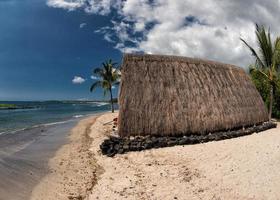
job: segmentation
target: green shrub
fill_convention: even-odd
[[[11,104],[0,104],[0,108],[15,108],[16,106],[17,105]]]
[[[251,71],[250,74],[252,80],[260,94],[264,101],[268,109],[268,107],[270,102],[269,97],[269,83],[264,79],[257,73],[253,71]],[[273,107],[272,116],[274,118],[280,119],[280,80],[278,80],[278,87],[276,87],[274,97]]]

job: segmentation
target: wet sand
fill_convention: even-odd
[[[39,181],[43,176],[49,172],[48,165],[48,161],[63,144],[67,143],[68,139],[67,138],[71,130],[77,123],[78,119],[61,124],[47,126],[43,126],[29,129],[12,134],[0,135],[0,200],[22,200],[29,199],[32,189]]]
[[[80,121],[71,131],[71,134],[69,138],[69,142],[61,147],[56,153],[54,157],[50,159],[48,164],[50,171],[33,190],[30,199],[33,200],[68,200],[66,199],[78,200],[85,199],[97,181],[98,174],[102,173],[102,168],[97,163],[93,153],[89,149],[93,139],[89,137],[91,130],[91,126],[94,124],[97,117],[90,117]]]

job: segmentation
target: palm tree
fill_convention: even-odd
[[[91,85],[90,89],[91,93],[95,88],[100,87],[102,87],[104,91],[104,96],[106,95],[109,90],[110,94],[110,97],[112,114],[114,111],[113,99],[112,90],[113,86],[119,84],[120,80],[120,71],[116,65],[118,63],[113,63],[111,59],[110,60],[103,63],[102,62],[102,67],[94,69],[93,74],[99,78],[99,80],[98,80]]]
[[[273,44],[271,41],[271,38],[269,29],[266,33],[264,26],[260,26],[256,23],[256,31],[255,31],[257,39],[259,50],[258,54],[257,51],[252,48],[245,40],[241,38],[241,40],[250,50],[252,54],[255,58],[256,60],[255,65],[254,65],[250,67],[250,71],[253,72],[258,73],[264,80],[268,82],[270,87],[270,91],[269,98],[270,98],[269,105],[269,120],[271,120],[272,116],[272,109],[273,101],[274,97],[273,97],[275,89],[277,85],[277,80],[279,75],[280,53],[280,37],[277,37]]]

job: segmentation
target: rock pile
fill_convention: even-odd
[[[140,151],[153,148],[169,147],[177,145],[184,145],[202,143],[212,141],[216,141],[220,140],[233,138],[241,136],[249,135],[253,133],[257,133],[263,131],[273,128],[276,128],[277,124],[270,122],[266,122],[259,125],[254,126],[240,129],[227,131],[223,132],[210,133],[205,135],[193,135],[177,137],[167,136],[158,137],[150,136],[139,136],[127,138],[114,137],[112,136],[108,139],[104,140],[104,142],[100,145],[101,151],[102,149],[102,154],[112,157],[116,154],[122,154],[126,152],[133,151]]]

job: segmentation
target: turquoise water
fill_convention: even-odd
[[[0,104],[5,103],[11,104],[15,104],[21,106],[31,106],[35,108],[29,109],[5,110],[0,110],[0,133],[11,132],[40,125],[45,125],[54,123],[58,123],[92,114],[94,114],[106,111],[110,111],[110,104],[106,103],[80,102],[51,101],[41,102],[13,102],[0,102]]]

